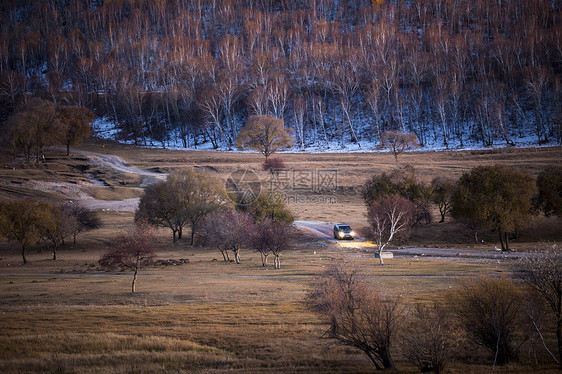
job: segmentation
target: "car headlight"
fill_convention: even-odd
[[[346,236],[345,235],[343,232],[339,232],[339,236],[342,237]]]
[[[355,232],[353,231],[352,231],[348,234],[351,236],[355,236]]]

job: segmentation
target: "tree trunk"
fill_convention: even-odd
[[[56,260],[56,256],[57,246],[53,246],[53,260]]]
[[[439,208],[441,216],[441,221],[440,219],[439,223],[443,223],[445,220],[446,211],[446,207],[444,205],[440,205]]]
[[[506,231],[504,234],[505,249],[506,251],[510,251],[509,244],[509,235]]]
[[[280,259],[279,254],[275,254],[274,261],[274,268],[276,269],[280,269]]]
[[[233,251],[235,255],[235,261],[238,265],[240,262],[239,249],[234,249]]]
[[[135,288],[136,284],[137,276],[140,265],[140,257],[141,256],[137,255],[135,267],[134,272],[133,279],[131,287],[132,293],[134,294],[136,290]]]
[[[503,237],[503,233],[499,230],[498,229],[499,235],[499,237],[502,251],[503,251],[507,250],[505,248]]]
[[[176,241],[176,236],[177,230],[173,229],[172,232],[173,230],[173,243],[177,242]]]
[[[27,261],[25,255],[25,247],[26,246],[22,245],[22,249],[21,253],[24,265],[25,263],[26,265]]]
[[[474,235],[475,243],[478,244],[478,231],[476,230],[473,231]]]
[[[558,359],[560,362],[560,367],[562,370],[562,315],[559,314],[557,319],[558,319],[556,326],[556,337],[558,340]],[[561,307],[562,303],[558,303],[558,308],[560,311],[560,305]],[[560,300],[560,296],[558,299]]]
[[[369,351],[365,351],[365,352],[371,361],[375,366],[377,370],[381,370],[382,369],[378,361],[376,356],[372,353]]]
[[[381,356],[382,363],[384,368],[387,369],[389,369],[394,368],[394,364],[391,356],[389,347],[387,348],[386,348],[384,353]]]
[[[262,262],[262,266],[267,266],[267,256],[269,256],[265,253],[260,251],[260,254]]]
[[[66,156],[69,156],[70,154],[70,145],[68,142],[66,145]]]
[[[195,223],[192,223],[191,232],[191,238],[190,245],[192,245],[193,247],[194,243],[195,230],[196,226]]]
[[[226,251],[220,248],[219,249],[223,257],[223,259],[226,263],[227,261],[227,253],[225,253]]]
[[[73,233],[73,245],[76,245],[76,233]]]
[[[138,271],[138,269],[135,269],[133,279],[131,288],[131,292],[134,294],[136,289],[135,289],[137,277]]]

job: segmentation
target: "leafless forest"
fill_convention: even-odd
[[[7,118],[32,93],[52,101],[85,106],[119,125],[122,137],[141,143],[152,141],[164,145],[171,141],[190,147],[206,142],[216,147],[230,147],[249,115],[273,114],[295,130],[296,144],[301,147],[328,143],[375,142],[384,130],[398,130],[415,133],[422,145],[509,144],[523,137],[531,137],[534,143],[561,142],[561,112],[562,25],[558,0],[487,1],[481,0],[376,0],[370,1],[332,0],[130,0],[114,1],[92,0],[3,0],[0,5],[0,90],[2,118]]]

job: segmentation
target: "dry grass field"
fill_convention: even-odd
[[[155,265],[140,271],[136,295],[129,294],[132,273],[102,270],[96,262],[113,238],[132,224],[133,212],[99,211],[103,224],[100,229],[79,235],[76,246],[66,244],[53,262],[50,252],[39,245],[28,252],[29,264],[22,266],[18,248],[14,243],[0,241],[0,373],[50,372],[55,373],[174,373],[178,372],[233,373],[271,372],[280,373],[313,372],[321,373],[372,372],[374,368],[361,352],[338,345],[322,336],[329,326],[308,308],[306,297],[316,277],[338,261],[352,262],[364,270],[373,286],[392,295],[400,295],[405,304],[439,299],[463,277],[494,274],[510,276],[510,261],[458,258],[396,257],[382,267],[361,245],[342,246],[303,235],[281,256],[281,270],[261,266],[259,255],[242,250],[242,264],[224,263],[220,253],[210,248],[189,246],[184,240],[172,245],[170,231],[158,230],[159,260],[190,260],[180,265]],[[344,221],[365,232],[367,224],[359,191],[366,179],[375,172],[388,171],[407,162],[415,167],[420,178],[427,181],[437,175],[459,176],[473,166],[500,163],[525,168],[535,175],[545,166],[561,164],[562,148],[418,153],[400,155],[398,165],[389,154],[281,154],[288,167],[300,170],[337,169],[338,188],[329,203],[317,203],[314,191],[302,191],[307,201],[288,205],[299,220]],[[90,163],[86,157],[77,153],[70,159],[55,151],[47,155],[47,164],[38,166],[15,163],[9,154],[0,154],[0,199],[30,196],[51,202],[67,200],[77,190],[52,187],[54,183],[63,182],[88,188],[91,195],[100,200],[118,200],[139,197],[142,179],[136,175],[118,173]],[[79,148],[86,151],[118,155],[135,167],[164,173],[178,167],[198,167],[224,179],[237,168],[253,168],[264,181],[268,177],[260,169],[262,157],[257,154],[201,151],[189,152],[141,149],[110,144],[92,143]],[[491,250],[496,242],[495,233],[482,233],[483,243],[473,246],[471,233],[461,224],[450,221],[419,227],[406,245]],[[516,251],[531,249],[545,242],[561,242],[562,223],[559,219],[536,217],[513,245]],[[521,346],[519,363],[492,369],[499,373],[556,372],[555,368],[538,342]],[[473,348],[459,352],[458,357],[446,370],[451,373],[478,373],[492,370],[490,358],[486,352]],[[398,341],[395,348],[398,372],[416,373],[418,369],[402,360]],[[52,183],[45,193],[32,188],[37,181]],[[91,179],[103,182],[104,186],[86,186]],[[552,346],[555,334],[546,332],[546,340]]]

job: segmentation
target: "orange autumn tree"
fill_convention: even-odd
[[[263,154],[266,159],[272,154],[280,150],[293,146],[294,142],[291,136],[291,130],[285,127],[283,120],[271,115],[263,116],[251,116],[248,120],[247,124],[242,128],[237,138],[237,146],[242,149],[251,149],[256,150]]]

